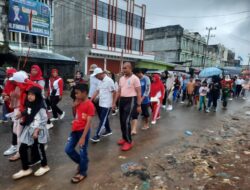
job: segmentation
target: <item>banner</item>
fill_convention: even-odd
[[[45,4],[36,1],[28,0],[9,0],[9,6],[8,25],[9,31],[28,33],[34,35],[44,36],[48,37],[50,34],[50,8]],[[31,31],[28,30],[31,29]]]

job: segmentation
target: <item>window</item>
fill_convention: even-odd
[[[97,14],[99,16],[106,18],[108,18],[108,11],[109,7],[108,4],[105,3],[100,1],[97,1],[97,11],[95,8],[95,14]]]
[[[140,47],[140,41],[136,39],[132,39],[132,50],[137,51],[139,51]]]
[[[121,49],[125,49],[125,37],[123,36],[121,36]]]
[[[29,43],[29,42],[35,44],[37,43],[37,37],[32,35],[22,33],[21,37],[22,41],[22,42]]]
[[[107,46],[107,32],[99,31],[98,29],[97,34],[97,44],[100,45]]]
[[[137,28],[141,28],[141,20],[142,20],[140,16],[136,15],[134,15],[133,18],[133,26]]]
[[[117,48],[121,48],[121,36],[120,35],[116,35],[116,46]]]

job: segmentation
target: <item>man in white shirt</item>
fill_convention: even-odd
[[[115,87],[113,80],[105,74],[101,68],[96,68],[93,74],[91,75],[95,77],[100,81],[97,88],[96,92],[93,95],[91,99],[94,101],[97,96],[99,96],[99,114],[100,122],[95,135],[91,140],[91,141],[95,142],[99,142],[102,135],[103,137],[108,136],[112,134],[112,131],[109,124],[109,119],[108,117],[113,105],[115,101],[116,94]]]

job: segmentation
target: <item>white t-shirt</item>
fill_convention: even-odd
[[[88,97],[91,98],[94,94],[95,93],[100,82],[100,80],[99,80],[94,76],[90,76],[90,80],[89,84],[90,84]]]
[[[99,106],[102,107],[107,108],[111,108],[112,106],[113,97],[113,93],[115,90],[115,86],[113,80],[109,77],[107,76],[106,75],[102,81],[101,80],[97,88],[98,91],[99,89]]]
[[[242,85],[244,82],[244,80],[242,79],[237,79],[235,82],[236,85]]]

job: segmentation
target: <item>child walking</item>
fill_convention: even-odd
[[[75,117],[75,118],[72,123],[72,131],[68,139],[65,149],[66,154],[78,165],[78,169],[77,173],[71,180],[72,183],[78,183],[83,180],[87,177],[88,163],[88,153],[87,151],[88,147],[88,143],[90,135],[90,130],[92,118],[93,117],[95,113],[95,109],[93,104],[88,98],[88,86],[85,84],[79,84],[75,86],[75,95],[76,99],[73,106],[73,113]],[[80,149],[79,153],[75,150],[76,145],[77,147],[78,145]]]
[[[207,87],[207,83],[208,82],[204,81],[203,80],[202,85],[199,90],[200,98],[199,104],[200,103],[199,107],[199,111],[203,110],[202,109],[202,104],[204,107],[204,111],[207,112],[206,107],[206,98],[208,91],[209,93],[209,88]]]
[[[23,119],[22,123],[23,129],[20,136],[20,140],[21,144],[19,150],[22,166],[22,170],[13,175],[13,179],[18,179],[32,174],[32,170],[29,166],[28,151],[29,147],[33,145],[36,141],[39,150],[41,161],[41,167],[33,174],[36,176],[41,176],[48,172],[50,169],[47,164],[47,160],[45,150],[44,148],[49,139],[48,131],[46,127],[47,121],[47,117],[46,108],[44,104],[44,100],[43,100],[41,88],[35,86],[28,89],[27,96],[25,102],[25,109],[22,113]]]

